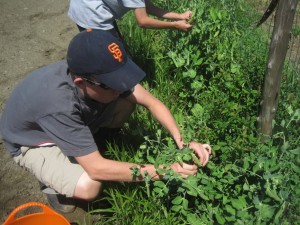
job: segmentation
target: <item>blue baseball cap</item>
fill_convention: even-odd
[[[93,76],[98,82],[102,83],[115,90],[124,92],[131,89],[145,77],[146,73],[129,58],[121,41],[109,32],[102,30],[96,30],[88,29],[77,34],[70,42],[67,53],[67,61],[70,71],[76,75],[89,76]]]

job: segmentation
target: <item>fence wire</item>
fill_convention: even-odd
[[[291,66],[299,73],[300,73],[300,9],[299,4],[298,4],[295,15],[293,25],[292,31],[290,37],[289,44],[289,48],[286,57],[286,62],[290,63]],[[275,9],[273,13],[270,16],[261,26],[263,26],[266,30],[268,33],[268,38],[266,44],[266,48],[269,49],[270,44],[272,36],[272,32],[273,32],[276,9]],[[256,20],[258,22],[268,7],[271,1],[272,0],[252,0],[255,4],[256,8],[256,12],[258,12]]]

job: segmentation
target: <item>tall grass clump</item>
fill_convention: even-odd
[[[105,189],[107,208],[100,208],[98,212],[109,212],[109,216],[104,217],[101,224],[233,224],[299,224],[300,198],[299,176],[300,172],[300,149],[299,145],[300,121],[299,70],[287,63],[284,69],[278,111],[274,123],[273,135],[268,141],[261,143],[258,137],[256,123],[259,110],[268,50],[266,44],[269,37],[263,26],[254,30],[253,25],[259,16],[253,7],[253,1],[235,0],[231,1],[219,0],[206,1],[202,0],[178,1],[154,0],[161,7],[180,12],[189,9],[193,11],[193,29],[187,33],[171,30],[145,30],[137,27],[133,15],[129,14],[118,23],[133,60],[148,73],[142,84],[170,108],[182,131],[185,141],[195,140],[202,143],[210,143],[213,147],[213,156],[205,169],[200,166],[197,176],[183,179],[169,170],[157,170],[166,175],[163,181],[152,181],[147,175],[145,183],[125,185],[120,188],[113,185]],[[198,161],[189,149],[178,150],[173,141],[163,129],[154,121],[146,110],[139,107],[124,130],[126,148],[110,147],[108,153],[111,158],[139,163],[153,163],[157,168],[159,164],[169,165],[175,161],[181,162]],[[133,168],[133,175],[140,172]],[[135,146],[129,152],[130,146]]]

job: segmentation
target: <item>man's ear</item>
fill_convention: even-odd
[[[79,86],[83,85],[84,81],[80,76],[75,76],[73,80],[74,84],[77,84],[75,85]]]

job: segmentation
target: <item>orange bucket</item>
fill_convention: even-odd
[[[70,225],[70,223],[61,215],[57,213],[53,210],[47,206],[41,203],[37,202],[30,202],[19,206],[19,207],[13,210],[6,220],[3,225]],[[17,213],[29,207],[35,207],[33,206],[42,208],[42,212],[39,212],[23,216],[19,218],[15,217]]]

